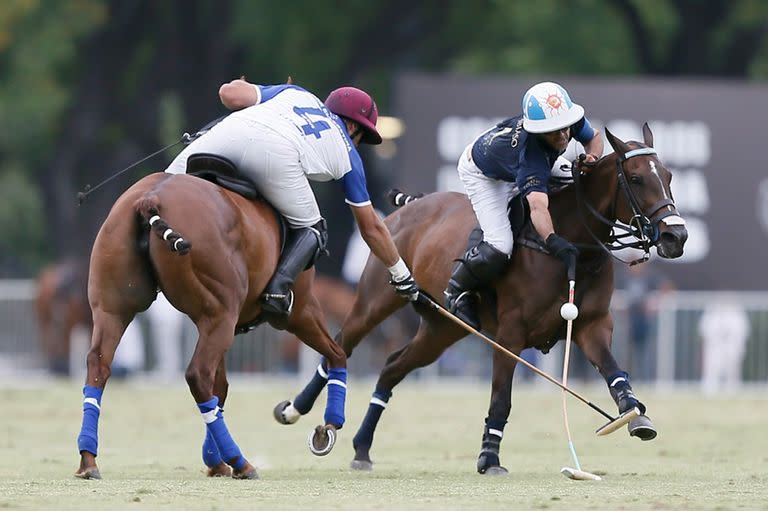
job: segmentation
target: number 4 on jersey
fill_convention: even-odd
[[[322,109],[309,107],[294,107],[293,111],[308,123],[301,126],[305,136],[312,135],[319,139],[322,131],[330,129],[330,126],[328,122],[321,120],[317,120],[313,121],[310,116],[320,117],[324,119],[328,119]]]

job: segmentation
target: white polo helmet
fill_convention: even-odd
[[[530,133],[547,133],[559,130],[572,125],[579,121],[584,115],[583,107],[572,102],[566,90],[558,84],[553,82],[541,82],[531,87],[525,94],[522,101],[523,117],[523,128]]]

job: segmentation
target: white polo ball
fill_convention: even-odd
[[[560,311],[561,316],[564,320],[569,321],[575,320],[578,316],[578,309],[576,305],[569,302],[562,304]]]

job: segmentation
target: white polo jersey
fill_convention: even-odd
[[[341,180],[344,188],[345,201],[352,206],[363,206],[371,203],[367,189],[363,164],[356,148],[350,139],[342,119],[328,110],[316,96],[298,86],[283,84],[279,85],[255,85],[259,101],[254,105],[232,113],[183,150],[165,172],[186,173],[186,159],[190,154],[208,152],[227,157],[242,171],[251,175],[260,187],[269,187],[269,184],[285,185],[290,180],[294,165],[298,165],[306,178],[315,181]],[[294,163],[286,148],[278,148],[287,145],[294,149],[298,157]],[[265,151],[269,153],[266,157],[257,153]],[[285,173],[281,178],[277,173]]]

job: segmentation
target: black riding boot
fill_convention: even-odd
[[[446,308],[459,318],[477,330],[480,329],[477,307],[479,300],[478,290],[489,283],[503,271],[509,259],[508,255],[496,249],[482,240],[479,244],[469,249],[462,259],[458,260],[444,293]]]
[[[288,233],[286,244],[275,272],[262,295],[263,299],[262,308],[266,312],[288,317],[292,309],[294,298],[292,287],[299,274],[312,266],[321,253],[325,250],[326,238],[327,238],[324,220],[311,227],[292,229]]]

